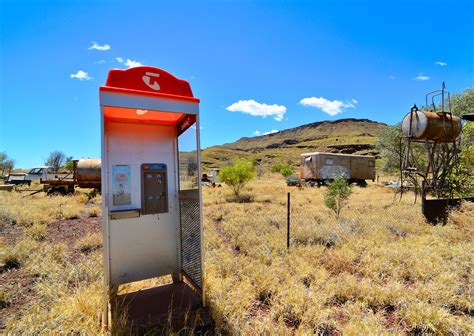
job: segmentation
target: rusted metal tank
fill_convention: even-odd
[[[431,140],[439,142],[453,142],[459,135],[462,128],[461,119],[456,116],[449,115],[451,114],[422,111],[417,111],[412,113],[408,113],[404,118],[402,124],[402,129],[403,135],[408,137],[410,134],[410,116],[412,116],[411,134],[413,139],[422,140]]]
[[[75,172],[75,178],[77,182],[79,187],[90,188],[100,188],[101,180],[101,159],[87,159],[83,158],[83,159],[78,160],[76,165]]]

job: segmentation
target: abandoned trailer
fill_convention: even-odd
[[[344,176],[349,183],[356,183],[360,186],[366,186],[366,180],[375,180],[375,157],[359,155],[334,153],[316,152],[301,154],[300,179],[320,186],[328,182],[333,180],[339,176]]]

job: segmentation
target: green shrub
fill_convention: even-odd
[[[236,198],[239,198],[241,191],[248,182],[256,176],[255,169],[252,162],[244,160],[237,160],[234,165],[227,166],[222,168],[219,175],[221,181],[225,183],[231,187]]]
[[[334,211],[338,217],[343,206],[344,206],[352,191],[351,187],[343,176],[338,176],[334,181],[329,184],[326,192],[324,196],[324,200],[327,207]]]
[[[280,169],[280,173],[285,177],[287,177],[293,174],[293,171],[291,167],[289,166],[284,166]]]

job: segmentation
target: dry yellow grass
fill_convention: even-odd
[[[473,332],[473,287],[472,262],[474,223],[474,204],[465,204],[461,210],[453,213],[446,226],[431,226],[424,221],[420,213],[420,204],[413,205],[413,198],[408,196],[393,204],[393,191],[374,185],[365,189],[355,188],[347,207],[342,210],[340,221],[323,205],[323,188],[288,188],[281,177],[268,176],[255,181],[246,191],[255,200],[250,203],[230,203],[225,200],[231,191],[226,188],[204,189],[205,265],[206,298],[214,318],[216,333],[255,334],[312,334],[316,333],[377,334],[430,332],[440,334],[468,334]],[[24,199],[14,193],[0,193],[0,219],[5,229],[10,225],[19,225],[23,228],[13,244],[7,238],[0,241],[2,260],[18,261],[18,267],[6,270],[35,279],[27,285],[34,298],[13,315],[1,317],[6,324],[6,332],[15,334],[62,333],[98,334],[100,330],[102,263],[99,235],[90,234],[77,241],[71,251],[63,242],[48,242],[47,226],[59,219],[90,214],[89,208],[97,209],[99,199],[89,201],[86,195],[79,193],[75,196],[50,198],[41,195]],[[286,194],[289,190],[292,194],[293,227],[291,251],[286,251]],[[14,304],[19,288],[1,288],[0,299],[2,305]],[[122,293],[156,285],[168,279],[155,279],[121,287]]]
[[[284,334],[292,330],[304,334],[341,332],[345,334],[425,332],[463,334],[473,333],[472,267],[474,208],[473,204],[466,204],[461,211],[453,214],[447,226],[433,226],[426,223],[422,217],[419,204],[413,205],[413,196],[405,196],[401,202],[393,202],[392,190],[373,185],[365,189],[355,188],[348,205],[343,211],[339,223],[323,203],[323,189],[312,188],[289,188],[280,180],[263,179],[258,181],[247,191],[255,196],[255,202],[248,204],[225,203],[226,188],[205,190],[206,275],[207,293],[218,328],[234,333],[253,334],[269,333]],[[292,246],[290,252],[286,254],[285,241],[286,227],[285,214],[286,194],[290,190],[292,194]]]

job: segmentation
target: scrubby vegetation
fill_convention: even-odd
[[[453,214],[447,226],[434,226],[427,224],[421,215],[419,204],[414,205],[410,196],[394,204],[392,191],[371,184],[367,189],[355,188],[347,209],[338,220],[323,204],[324,189],[306,188],[301,190],[287,188],[283,183],[263,179],[252,185],[255,202],[248,204],[229,204],[222,200],[225,190],[208,190],[205,198],[206,270],[208,301],[212,309],[218,330],[246,334],[287,334],[295,331],[300,334],[361,334],[406,333],[468,334],[473,331],[472,277],[473,219],[474,207],[469,203]],[[286,250],[286,193],[292,190],[292,243],[289,254]]]
[[[324,196],[324,201],[327,207],[334,211],[339,218],[339,216],[341,211],[345,204],[346,204],[349,197],[352,192],[352,189],[350,185],[344,177],[345,176],[339,176],[333,181],[329,184],[326,192]]]
[[[407,333],[468,334],[473,332],[472,259],[474,228],[474,206],[468,203],[450,216],[446,226],[433,226],[426,223],[420,214],[420,205],[407,196],[393,204],[393,191],[373,184],[365,188],[354,188],[349,202],[339,218],[324,206],[324,188],[288,188],[283,180],[264,176],[246,187],[254,201],[246,204],[225,201],[231,191],[227,188],[204,188],[205,277],[207,302],[214,319],[216,333],[246,334],[358,334]],[[98,209],[99,199],[80,192],[70,197],[47,197],[40,194],[26,199],[15,193],[0,192],[1,252],[2,261],[0,307],[5,332],[15,334],[98,334],[100,330],[102,263],[100,243],[100,218],[91,217]],[[290,251],[286,250],[286,194],[289,190],[292,194],[292,237]],[[148,287],[163,281],[159,279],[145,282]],[[133,284],[122,290],[136,290]]]
[[[252,162],[244,160],[237,160],[234,164],[226,166],[222,168],[219,174],[219,179],[223,182],[230,186],[234,194],[236,200],[240,200],[241,192],[242,190],[249,181],[256,177],[255,167]]]

